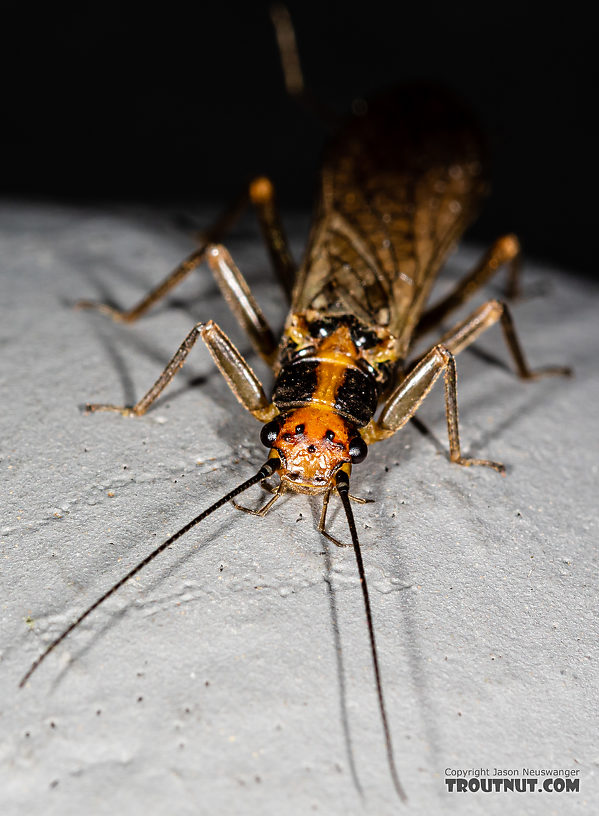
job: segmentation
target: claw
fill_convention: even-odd
[[[535,380],[545,376],[561,376],[572,377],[574,373],[572,367],[552,366],[531,371],[525,379]]]
[[[78,310],[95,310],[111,318],[116,322],[124,323],[129,321],[128,313],[106,304],[87,300],[81,300],[75,303],[74,308]]]
[[[494,469],[502,475],[505,475],[506,470],[505,466],[501,463],[490,460],[478,459],[467,457],[461,457],[450,460],[455,463],[464,466],[485,466]]]
[[[128,417],[136,416],[138,415],[132,407],[111,405],[112,404],[86,404],[84,408],[85,413],[92,413],[102,411],[110,411],[119,413],[123,416]]]

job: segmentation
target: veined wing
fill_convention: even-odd
[[[484,171],[483,150],[479,131],[467,110],[443,89],[426,86],[407,86],[374,100],[365,116],[356,117],[331,145],[323,164],[319,206],[305,259],[294,290],[292,310],[298,314],[312,308],[327,314],[352,313],[367,325],[385,327],[396,339],[398,357],[405,358],[412,334],[438,271],[449,250],[475,215],[487,187]]]

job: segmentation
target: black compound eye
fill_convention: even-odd
[[[263,445],[268,448],[272,448],[278,436],[280,428],[280,422],[276,419],[269,422],[262,427],[260,434],[260,440]]]
[[[333,431],[331,430],[327,430],[325,434],[325,438],[330,441],[333,441],[335,437],[335,435]]]
[[[303,434],[305,429],[305,425],[303,424],[298,424],[295,428],[295,432],[298,436]]]
[[[360,464],[366,457],[368,452],[368,448],[361,436],[356,436],[350,441],[349,448],[349,454],[353,464]]]

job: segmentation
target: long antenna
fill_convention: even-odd
[[[400,782],[395,763],[392,741],[384,701],[381,676],[378,659],[371,609],[362,556],[349,496],[349,476],[343,471],[338,471],[336,478],[336,486],[345,511],[354,549],[363,596],[364,603],[371,648],[372,659],[376,683],[379,706],[385,739],[388,762],[393,783],[396,790],[403,803],[407,802],[407,796]]]
[[[49,645],[33,663],[19,683],[20,689],[24,686],[33,673],[45,659],[85,618],[129,580],[141,570],[157,556],[196,525],[216,510],[249,488],[261,481],[271,476],[277,471],[281,464],[278,458],[272,456],[255,475],[232,490],[201,513],[172,536],[155,549],[91,605]]]

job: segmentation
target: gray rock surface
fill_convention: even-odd
[[[194,246],[167,213],[4,203],[0,208],[2,275],[1,319],[2,561],[0,696],[0,808],[3,816],[71,814],[387,814],[404,812],[393,790],[385,756],[360,589],[352,549],[329,548],[315,530],[319,503],[291,495],[262,520],[223,508],[164,554],[96,612],[51,655],[22,691],[16,685],[35,657],[76,615],[154,547],[237,482],[247,478],[264,459],[256,422],[243,412],[200,344],[167,392],[144,418],[133,420],[110,414],[86,415],[79,408],[86,401],[131,402],[147,389],[195,321],[213,317],[238,343],[267,384],[270,378],[241,335],[206,270],[194,275],[143,320],[130,328],[70,307],[82,296],[132,305]],[[524,384],[513,377],[499,328],[493,328],[459,359],[461,438],[467,451],[506,462],[506,478],[486,469],[460,469],[447,461],[442,389],[439,385],[418,413],[431,433],[424,437],[413,425],[374,449],[354,473],[354,491],[377,502],[356,507],[397,762],[413,814],[595,813],[599,803],[597,725],[597,499],[598,437],[597,288],[575,276],[527,263],[524,279],[529,295],[514,307],[515,321],[532,365],[570,364],[577,376]],[[445,768],[571,768],[580,770],[580,793],[447,793]],[[275,327],[286,311],[252,221],[245,220],[227,243]],[[482,248],[466,247],[451,259],[444,281],[453,280],[474,262]],[[300,255],[307,220],[290,219],[294,251]],[[333,529],[348,538],[336,502]],[[499,293],[500,279],[475,300]]]

